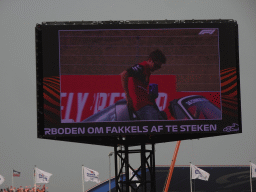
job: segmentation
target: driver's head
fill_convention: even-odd
[[[154,71],[161,68],[162,64],[165,64],[166,62],[166,58],[162,51],[158,49],[156,49],[156,50],[150,53],[148,59],[148,61],[147,61],[150,66],[150,70],[153,71]]]

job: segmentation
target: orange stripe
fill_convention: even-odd
[[[49,92],[58,99],[60,99],[60,96],[47,87],[48,86],[43,85],[43,88]]]
[[[223,98],[236,101],[238,99],[234,97],[229,95],[223,95],[222,98]]]
[[[233,72],[228,74],[224,76],[221,76],[221,80],[225,79],[237,73],[236,72],[236,71]]]
[[[225,93],[229,91],[235,87],[237,86],[237,82],[236,81],[233,85],[226,89],[221,91],[221,93]]]
[[[55,84],[59,84],[60,81],[59,78],[49,77],[45,78],[44,77],[43,81],[51,82]]]
[[[221,103],[229,103],[237,105],[238,104],[237,101],[234,101],[222,98],[222,100],[223,102]]]
[[[46,77],[42,78],[45,80],[50,79],[59,79],[59,76],[53,76],[51,77]]]
[[[57,92],[58,94],[60,92],[59,87],[60,86],[56,87],[50,84],[47,84],[45,85],[51,88]]]
[[[45,93],[43,93],[44,99],[45,99],[54,105],[59,106],[60,106],[60,103],[55,101],[49,96]]]
[[[59,92],[60,86],[58,85],[52,84],[54,83],[50,83],[45,85],[49,85],[50,86],[58,92]]]
[[[59,85],[59,80],[45,79],[44,81],[50,82],[54,84]]]
[[[233,80],[234,82],[237,78],[237,76],[236,76],[232,78],[227,81],[221,83],[221,86],[224,86],[232,82]]]
[[[236,97],[237,95],[237,90],[236,90],[228,95],[231,97]]]
[[[225,75],[224,74],[234,70],[236,69],[233,67],[231,68],[230,68],[222,70],[221,69],[221,73],[220,71],[221,75]]]

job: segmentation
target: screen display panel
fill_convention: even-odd
[[[38,137],[81,142],[90,143],[103,144],[103,139],[108,137],[114,141],[118,137],[129,137],[150,139],[154,142],[162,142],[237,133],[241,133],[241,116],[238,55],[238,27],[236,22],[228,20],[226,21],[209,21],[201,22],[183,21],[175,22],[157,21],[145,24],[141,21],[134,21],[129,24],[119,22],[115,24],[108,22],[97,23],[89,22],[85,23],[81,22],[71,24],[63,23],[44,23],[36,27],[37,66],[38,124]]]

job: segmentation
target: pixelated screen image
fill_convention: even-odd
[[[150,29],[143,30],[139,29],[133,30],[101,30],[67,31],[59,31],[60,61],[61,109],[61,123],[80,122],[117,121],[150,120],[177,120],[188,119],[192,120],[199,119],[221,119],[220,76],[218,29],[160,29],[156,30]],[[143,66],[141,73],[136,76],[130,75],[128,79],[128,90],[130,94],[135,94],[132,98],[133,103],[139,103],[130,110],[126,105],[125,94],[120,75],[123,71],[137,65]],[[147,72],[150,65],[146,63],[150,53],[158,49],[166,56],[166,63],[162,65],[162,68],[146,75],[149,79],[147,85],[143,86],[144,79],[140,79]],[[180,108],[176,110],[170,103],[193,95],[199,98],[203,97],[203,99],[191,99],[191,103],[189,108],[177,102]],[[146,113],[160,112],[164,115],[159,114],[148,118],[146,115],[135,115],[146,106],[151,106]],[[149,88],[152,83],[157,86],[156,94],[151,103],[149,94]],[[190,115],[191,110],[196,110],[199,114],[196,116]],[[184,115],[176,115],[180,109]],[[131,82],[135,78],[138,82]],[[171,115],[170,109],[175,114]],[[129,110],[133,113],[129,116]],[[150,111],[151,108],[157,110]]]
[[[56,25],[52,26],[40,25],[42,42],[41,65],[42,72],[37,73],[42,76],[43,89],[38,92],[43,101],[41,107],[42,111],[39,132],[43,135],[91,135],[146,134],[176,133],[180,134],[193,133],[236,133],[241,132],[241,122],[237,34],[237,24],[232,28],[217,24],[208,24],[194,25],[150,25],[146,27],[131,26],[115,27],[107,25],[99,27],[71,26]],[[229,32],[226,28],[233,31],[233,35]]]

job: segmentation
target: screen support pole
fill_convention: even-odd
[[[140,149],[129,150],[129,143],[126,138],[125,142],[121,143],[124,147],[120,149],[117,144],[114,146],[115,156],[115,184],[116,192],[122,192],[124,188],[124,190],[134,192],[138,191],[143,192],[156,192],[155,177],[155,144],[152,144],[152,150],[146,149],[146,143],[140,143]],[[135,170],[129,163],[129,155],[136,153],[140,155],[141,159],[139,168]],[[117,165],[119,157],[121,160],[121,164],[119,168]],[[130,171],[134,174],[129,174]]]

